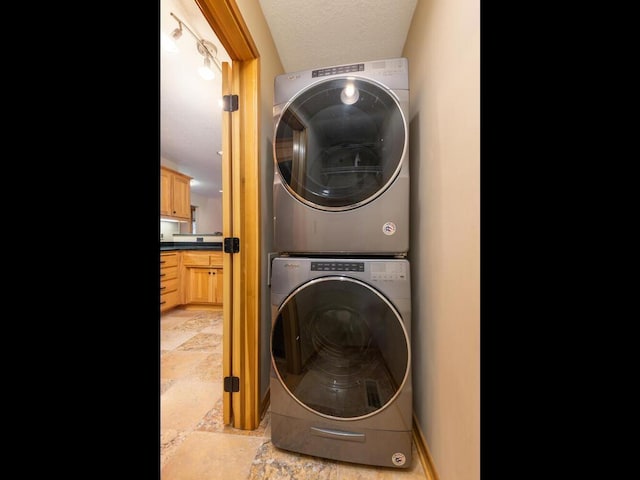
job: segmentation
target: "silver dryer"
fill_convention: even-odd
[[[321,68],[284,74],[276,77],[274,83],[274,127],[273,150],[275,164],[273,188],[274,226],[274,251],[295,254],[335,254],[394,255],[406,253],[409,247],[409,96],[408,63],[406,58],[395,58]]]

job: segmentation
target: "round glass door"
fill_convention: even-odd
[[[294,97],[284,109],[276,126],[274,145],[274,154],[279,172],[289,192],[307,205],[325,210],[345,210],[357,207],[376,198],[385,190],[399,172],[406,142],[406,124],[400,106],[392,95],[378,84],[363,79],[339,78],[315,84]]]
[[[368,416],[381,410],[395,398],[407,376],[410,355],[408,339],[399,313],[386,299],[373,289],[360,281],[343,277],[324,277],[308,283],[296,290],[282,303],[272,329],[271,347],[272,363],[280,381],[292,397],[306,408],[320,415],[336,419],[350,419]]]

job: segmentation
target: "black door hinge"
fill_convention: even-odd
[[[239,392],[239,377],[231,376],[233,377],[224,377],[224,381],[223,386],[224,392]]]
[[[224,95],[223,98],[223,111],[233,112],[238,110],[238,95]]]
[[[238,253],[239,251],[239,238],[237,237],[228,237],[224,238],[224,252],[227,253]]]

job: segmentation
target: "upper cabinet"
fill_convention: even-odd
[[[160,216],[185,221],[190,221],[191,213],[190,190],[190,177],[174,170],[161,166],[160,173]]]

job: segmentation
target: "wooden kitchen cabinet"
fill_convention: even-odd
[[[217,305],[222,304],[223,298],[223,286],[222,251],[184,251],[182,259],[183,271],[183,282],[185,286],[185,295],[184,302],[187,304],[212,304]]]
[[[189,250],[191,251],[183,251],[183,266],[186,267],[198,266],[211,267],[218,267],[222,268],[223,260],[223,252],[220,250],[201,250],[195,251]]]
[[[178,274],[179,256],[178,252],[166,252],[160,254],[160,311],[163,312],[180,304],[179,291],[179,276]]]
[[[164,218],[168,218],[186,221],[191,221],[190,183],[191,177],[166,167],[160,167],[160,216]]]
[[[188,270],[188,279],[186,297],[186,303],[191,304],[195,303],[202,304],[222,304],[222,268],[217,268],[190,267]]]

